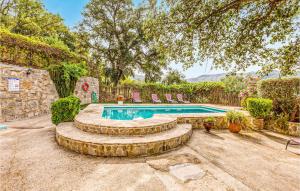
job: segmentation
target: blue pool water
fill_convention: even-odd
[[[126,120],[141,119],[145,119],[153,117],[154,114],[188,114],[209,113],[220,113],[225,112],[225,110],[204,106],[105,106],[102,114],[102,118],[117,120]]]

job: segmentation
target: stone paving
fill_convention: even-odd
[[[58,146],[55,140],[55,128],[50,122],[50,116],[46,116],[29,120],[5,124],[11,127],[18,127],[0,131],[0,189],[9,191],[22,190],[30,191],[45,190],[102,191],[138,190],[165,191],[173,190],[186,191],[197,190],[204,191],[208,190],[225,191],[255,190],[278,191],[284,190],[295,191],[300,190],[300,162],[299,147],[294,146],[285,151],[283,143],[258,132],[244,131],[239,134],[232,134],[225,130],[214,130],[209,134],[200,129],[194,130],[192,137],[188,143],[179,149],[158,156],[144,157],[134,159],[113,157],[114,158],[88,156],[69,151]],[[187,177],[187,180],[181,179],[173,167],[178,165],[181,169],[181,177]],[[197,168],[198,173],[193,174],[187,168]]]

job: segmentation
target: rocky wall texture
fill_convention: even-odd
[[[50,78],[49,73],[45,70],[36,69],[32,69],[28,70],[28,68],[11,65],[0,63],[0,121],[9,121],[31,117],[37,116],[45,114],[50,113],[51,103],[57,99],[58,99],[58,95],[55,86]],[[19,83],[19,88],[17,87]]]
[[[278,124],[273,120],[269,120],[271,121],[266,121],[265,126],[266,129],[276,132],[281,133],[287,135],[293,136],[300,137],[300,123],[292,122],[288,122],[287,126],[285,127],[283,127]]]
[[[76,84],[75,91],[75,95],[80,98],[81,102],[81,104],[87,104],[91,103],[91,96],[92,92],[95,92],[97,94],[97,98],[99,101],[99,82],[97,78],[89,77],[82,77],[81,80],[80,78]],[[89,86],[87,91],[84,91],[82,87],[82,85],[85,83],[87,83]]]

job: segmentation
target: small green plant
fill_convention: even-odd
[[[256,118],[265,118],[269,116],[270,116],[272,110],[272,106],[273,104],[272,100],[268,99],[260,98],[247,98],[246,102],[247,108],[248,112],[249,110],[250,115]]]
[[[230,123],[235,123],[240,124],[245,121],[245,115],[243,113],[235,111],[228,111],[226,114],[227,121]]]
[[[277,127],[281,130],[285,131],[288,130],[289,123],[288,125],[289,116],[284,114],[280,114],[275,121],[276,127]]]
[[[216,118],[210,117],[206,118],[202,121],[205,123],[213,123],[217,120],[214,119]]]
[[[53,123],[56,125],[62,122],[69,122],[74,120],[75,116],[79,113],[80,109],[80,100],[78,97],[74,96],[69,96],[67,97],[58,99],[57,101],[53,102],[51,108],[52,118],[51,118]]]

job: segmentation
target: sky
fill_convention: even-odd
[[[89,1],[90,0],[43,0],[45,6],[48,11],[53,13],[58,14],[64,19],[65,24],[71,28],[75,26],[79,23],[82,18],[81,13],[83,11],[84,7]],[[220,69],[216,70],[217,69],[211,69],[212,64],[211,62],[207,62],[202,64],[202,67],[198,64],[196,64],[192,67],[184,71],[181,65],[182,64],[173,64],[172,63],[171,68],[176,69],[183,73],[184,74],[186,78],[190,78],[197,77],[204,74],[214,74],[226,72]],[[255,71],[259,68],[257,67],[252,67],[245,71],[247,71],[247,72],[251,71]],[[136,5],[142,2],[142,0],[133,0]]]

